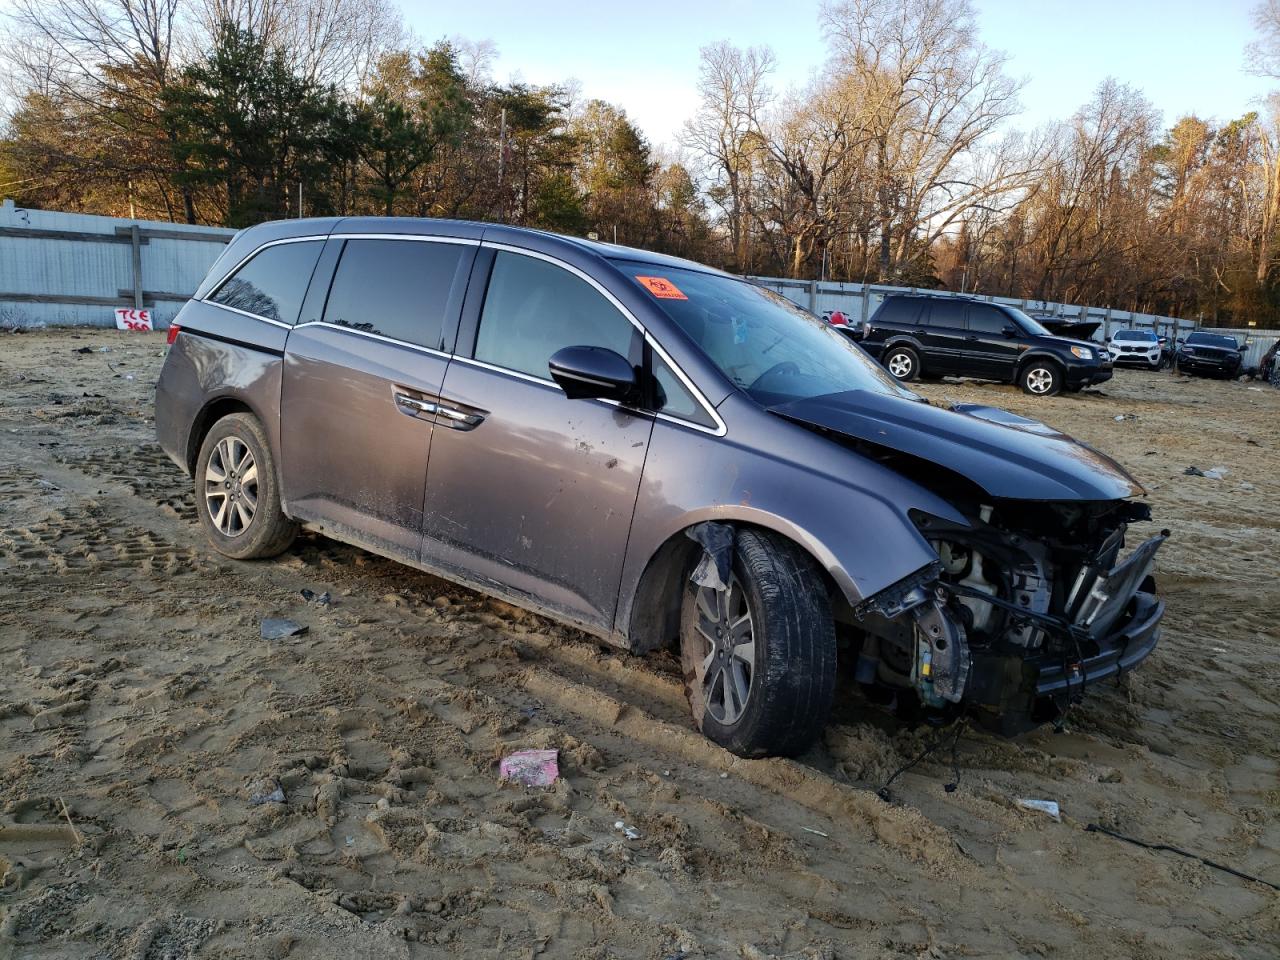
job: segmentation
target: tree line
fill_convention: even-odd
[[[15,0],[8,16],[8,107],[0,134],[0,191],[28,206],[231,226],[302,215],[414,215],[497,221],[604,239],[690,257],[740,273],[931,286],[1203,318],[1210,323],[1280,326],[1276,231],[1280,228],[1280,100],[1223,123],[1185,115],[1168,127],[1140,91],[1108,79],[1069,120],[1026,133],[1015,129],[1021,83],[1008,75],[1006,57],[982,45],[970,0],[824,0],[818,14],[829,57],[820,73],[801,89],[775,90],[772,51],[717,42],[700,51],[697,109],[674,148],[654,149],[619,106],[585,96],[576,84],[538,85],[492,80],[493,44],[446,39],[424,47],[408,39],[396,10],[380,0]],[[1280,0],[1268,0],[1256,13],[1259,40],[1248,50],[1249,65],[1262,74],[1280,76]]]

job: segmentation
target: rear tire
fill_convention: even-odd
[[[882,359],[883,366],[899,381],[908,382],[917,380],[921,375],[921,365],[919,356],[912,348],[905,346],[895,346],[886,351]]]
[[[741,757],[792,756],[805,751],[821,733],[829,714],[835,690],[836,649],[834,624],[822,574],[813,559],[789,541],[766,531],[738,530],[729,589],[718,591],[687,582],[681,616],[681,654],[686,693],[696,724],[706,737]]]
[[[1065,377],[1062,369],[1056,362],[1045,360],[1032,360],[1020,372],[1018,381],[1024,392],[1035,396],[1044,397],[1057,395],[1062,389]]]
[[[282,513],[278,476],[265,432],[259,420],[251,414],[241,412],[229,415],[217,421],[206,435],[197,458],[194,474],[197,513],[210,543],[219,553],[234,559],[250,559],[276,556],[288,548],[298,534],[298,526]]]

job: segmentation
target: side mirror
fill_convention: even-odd
[[[593,346],[569,346],[558,351],[549,359],[549,373],[569,399],[606,399],[621,402],[632,401],[638,394],[638,383],[635,370],[627,360],[617,353],[606,348]]]
[[[1238,351],[1242,353],[1246,352],[1248,348],[1247,345],[1239,345],[1237,348]]]
[[[1179,345],[1183,344],[1184,340],[1185,339],[1181,337],[1177,337],[1175,342],[1178,346]]]
[[[1004,325],[1002,329],[1003,335],[1009,338],[1016,337],[1018,331],[1014,324],[1009,323]]]

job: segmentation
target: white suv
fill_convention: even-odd
[[[1113,364],[1144,366],[1152,370],[1160,370],[1164,365],[1163,347],[1158,337],[1154,332],[1144,330],[1127,329],[1118,331],[1108,338],[1107,345]]]

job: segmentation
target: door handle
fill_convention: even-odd
[[[484,421],[484,415],[477,412],[469,412],[445,405],[436,405],[435,412],[438,416],[444,418],[441,422],[446,426],[460,430],[471,430]]]
[[[394,392],[394,398],[395,402],[400,411],[410,416],[418,416],[419,414],[434,415],[439,411],[438,405],[400,392]]]

